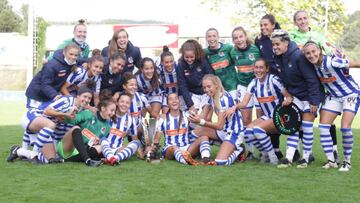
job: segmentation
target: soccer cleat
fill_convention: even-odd
[[[101,165],[102,163],[102,161],[101,160],[97,161],[99,160],[93,160],[89,158],[89,159],[86,160],[85,164],[88,166],[93,167],[97,167]]]
[[[288,168],[292,166],[292,163],[286,158],[282,160],[281,163],[276,167],[279,168]]]
[[[117,157],[113,156],[111,157],[109,158],[111,159],[106,159],[105,158],[104,163],[109,165],[114,166],[118,164],[119,164],[119,163],[116,158]]]
[[[182,150],[182,155],[185,161],[190,165],[197,166],[201,164],[201,163],[193,159],[191,153],[185,150],[183,152]]]
[[[338,164],[334,161],[332,161],[328,160],[322,167],[323,169],[338,168]]]
[[[312,152],[309,156],[309,157],[308,161],[309,160],[308,164],[310,164],[315,161],[315,156],[314,158],[313,154]]]
[[[35,165],[43,165],[44,163],[39,160],[37,155],[36,157],[35,155],[35,157],[29,160],[29,162]]]
[[[298,163],[297,168],[307,168],[308,164],[308,163],[305,159],[301,159]]]
[[[216,161],[210,161],[205,165],[213,166],[217,166],[217,165]]]
[[[212,160],[208,157],[204,157],[203,159],[202,157],[202,161],[206,166],[207,163],[211,161]]]
[[[351,168],[351,164],[349,162],[345,161],[343,161],[343,163],[339,169],[339,171],[344,172],[348,172]]]
[[[276,157],[277,155],[278,160],[280,160],[284,157],[281,151],[275,151]]]
[[[15,145],[11,147],[10,150],[9,156],[7,158],[7,162],[11,162],[15,160],[15,159],[19,157],[17,154],[17,151],[20,147],[16,145]]]
[[[340,159],[336,150],[333,151],[335,162],[338,164],[336,165],[340,165]]]

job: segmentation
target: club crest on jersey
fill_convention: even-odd
[[[260,45],[260,49],[262,50],[263,49],[263,45]]]
[[[197,67],[196,68],[197,72],[201,72],[201,67],[199,66]]]
[[[91,125],[94,125],[96,121],[94,120],[96,119],[92,119],[91,121]]]
[[[217,54],[221,57],[224,57],[225,55],[225,53],[223,52],[219,52],[219,54]]]
[[[109,79],[108,82],[109,84],[113,84],[113,79]]]
[[[134,61],[132,57],[130,57],[132,56],[128,57],[128,62],[132,64]]]
[[[290,61],[288,64],[289,69],[290,68],[292,68],[292,65]]]
[[[104,127],[101,128],[101,133],[104,134],[105,134],[106,130],[106,128]]]
[[[249,58],[251,61],[255,61],[255,57],[253,53],[251,53],[249,54]]]

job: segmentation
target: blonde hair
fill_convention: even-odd
[[[212,74],[208,74],[203,77],[203,81],[208,80],[212,82],[217,88],[217,90],[213,98],[214,102],[215,110],[219,111],[220,109],[220,98],[223,94],[225,91],[220,79],[219,78],[219,77]]]

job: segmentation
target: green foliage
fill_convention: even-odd
[[[342,45],[344,49],[349,50],[353,50],[359,43],[360,45],[360,39],[358,36],[358,35],[360,32],[360,11],[358,11],[349,16],[349,18],[344,29],[344,34],[342,38]]]
[[[21,23],[22,21],[20,17],[16,13],[12,11],[12,7],[9,5],[7,0],[0,0],[0,32],[19,32],[21,29]]]
[[[251,34],[258,34],[259,26],[259,22],[262,16],[266,14],[273,14],[283,29],[288,30],[288,31],[295,28],[293,21],[293,14],[299,10],[306,10],[312,20],[311,27],[321,32],[325,33],[325,6],[323,1],[313,0],[302,1],[294,0],[247,0],[247,7],[243,5],[244,1],[234,0],[225,0],[221,1],[217,0],[204,0],[203,2],[211,5],[211,10],[217,12],[219,7],[230,4],[232,7],[236,7],[238,12],[232,17],[232,24],[244,26]],[[328,31],[327,36],[330,41],[336,42],[342,34],[346,19],[344,4],[341,0],[329,0],[328,21]]]
[[[36,44],[36,61],[37,63],[35,68],[34,66],[34,73],[38,72],[42,68],[43,62],[45,56],[46,48],[46,30],[49,25],[43,18],[39,17],[37,19],[36,37],[37,35]]]
[[[21,8],[22,15],[23,17],[22,24],[22,28],[21,30],[23,34],[27,35],[28,33],[28,19],[29,9],[29,5],[27,4],[23,4]]]

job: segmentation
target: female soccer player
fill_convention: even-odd
[[[195,40],[190,39],[185,42],[180,48],[180,52],[182,55],[178,63],[177,75],[178,79],[179,93],[183,98],[185,102],[187,109],[196,112],[201,109],[207,98],[203,91],[201,82],[203,78],[206,74],[212,73],[212,70],[206,59],[202,48],[200,44]]]
[[[270,163],[274,164],[278,164],[278,159],[269,138],[266,133],[278,133],[278,132],[274,125],[272,117],[275,106],[282,101],[282,105],[284,106],[288,105],[292,102],[293,98],[284,87],[277,76],[269,73],[270,68],[265,59],[260,58],[255,61],[254,68],[255,78],[252,80],[247,88],[247,91],[242,101],[232,108],[232,111],[236,109],[240,109],[246,106],[247,104],[253,96],[258,100],[259,104],[264,115],[257,119],[251,122],[247,127],[245,133],[246,136],[249,137],[252,142],[263,154],[262,159],[264,161],[270,158]]]
[[[339,49],[335,49],[328,41],[325,36],[325,35],[313,29],[309,26],[310,20],[309,16],[307,12],[303,10],[298,10],[300,11],[296,11],[293,17],[294,24],[298,27],[297,28],[289,32],[290,38],[290,39],[296,43],[301,50],[306,42],[310,40],[315,42],[320,45],[327,55],[331,55],[335,54],[342,57],[343,55]],[[340,159],[338,158],[337,147],[337,143],[336,128],[334,124],[332,124],[330,129],[330,133],[333,141],[334,153],[335,158],[338,163],[339,165],[340,163]]]
[[[198,137],[206,136],[213,140],[217,140],[222,141],[214,163],[216,165],[231,165],[244,150],[241,146],[244,136],[244,129],[240,112],[236,109],[234,114],[230,116],[225,116],[225,110],[237,105],[229,93],[224,90],[220,80],[217,76],[208,74],[204,76],[202,83],[205,92],[210,98],[208,102],[211,108],[204,108],[204,112],[205,118],[215,112],[219,120],[215,123],[202,119],[199,115],[194,112],[190,112],[189,120],[201,126],[194,129],[193,134]]]
[[[351,126],[360,104],[359,91],[360,89],[358,85],[349,74],[349,68],[350,64],[349,60],[335,56],[327,56],[322,54],[322,51],[317,43],[312,41],[306,42],[303,48],[305,56],[315,67],[316,73],[325,89],[327,90],[328,94],[324,104],[321,108],[320,115],[320,122],[319,126],[320,134],[320,141],[328,160],[322,167],[326,169],[331,168],[337,168],[337,164],[334,159],[332,142],[329,130],[336,117],[342,113],[341,127],[344,158],[345,158],[339,170],[346,172],[350,170],[351,166],[351,157],[354,140]]]
[[[36,158],[36,161],[43,163],[53,162],[56,161],[56,153],[54,144],[61,140],[63,135],[59,137],[54,132],[57,126],[63,123],[65,117],[72,118],[74,117],[76,112],[88,106],[92,96],[92,90],[84,85],[79,88],[77,97],[67,96],[63,96],[56,101],[43,103],[38,109],[31,109],[22,117],[22,125],[24,129],[23,142],[22,147],[16,146],[12,146],[8,161],[12,161],[19,156],[27,157],[30,160]],[[33,145],[33,149],[31,152],[28,148]]]
[[[112,119],[115,114],[116,104],[112,101],[112,97],[109,91],[105,91],[100,94],[100,101],[98,106],[98,110],[95,114],[89,110],[85,110],[80,112],[76,114],[75,118],[67,121],[69,123],[75,125],[65,135],[63,140],[57,145],[57,150],[59,155],[66,161],[80,162],[84,162],[88,166],[95,167],[100,166],[102,162],[98,160],[102,151],[100,143],[100,139],[107,136],[110,131],[110,119]]]
[[[272,34],[272,42],[275,54],[275,59],[276,65],[279,69],[279,76],[289,93],[294,97],[293,102],[301,109],[303,114],[302,129],[304,133],[303,140],[303,154],[302,158],[299,162],[298,168],[306,168],[309,163],[309,157],[311,153],[314,135],[313,130],[313,122],[316,116],[318,107],[324,98],[323,91],[316,75],[315,71],[294,42],[290,40],[290,38],[287,32],[282,30],[275,30]],[[297,132],[296,134],[288,136],[287,142],[286,159],[277,167],[287,167],[291,166],[293,157],[298,145],[299,137]]]
[[[27,108],[37,108],[41,103],[46,101],[55,100],[61,97],[60,90],[61,87],[65,82],[69,74],[70,74],[76,63],[76,60],[80,51],[80,48],[76,44],[72,43],[65,47],[62,51],[55,54],[53,59],[44,65],[41,71],[36,74],[29,85],[26,91],[27,101]]]
[[[178,93],[177,76],[176,72],[177,66],[176,62],[174,61],[174,57],[167,46],[163,46],[163,51],[160,56],[160,64],[158,67],[158,71],[161,79],[164,96],[163,97],[162,109],[162,113],[166,113],[168,111],[168,107],[166,102],[167,100],[167,95],[171,94],[172,93]]]
[[[259,48],[261,57],[266,60],[267,64],[269,64],[270,68],[270,73],[277,75],[278,73],[275,63],[273,48],[271,39],[270,39],[272,32],[276,29],[280,29],[280,26],[278,22],[276,22],[275,17],[271,14],[266,14],[261,18],[260,23],[260,28],[261,34],[255,38],[255,45]],[[271,142],[273,145],[276,154],[279,159],[280,159],[284,156],[283,155],[280,150],[280,136],[279,132],[274,134],[268,134],[271,138]]]
[[[74,37],[73,38],[64,40],[57,48],[56,50],[64,49],[68,44],[74,43],[81,48],[77,59],[77,64],[86,66],[84,63],[86,63],[90,53],[90,49],[89,45],[84,41],[86,41],[87,33],[87,27],[85,23],[85,20],[81,19],[80,19],[76,25],[74,27],[73,33]],[[50,55],[48,59],[49,62],[52,58],[53,60],[54,55]]]
[[[242,100],[246,92],[246,88],[254,77],[254,63],[256,59],[260,57],[260,50],[254,45],[250,43],[252,42],[248,39],[247,34],[243,27],[240,26],[233,29],[232,34],[232,38],[234,43],[234,47],[231,51],[231,57],[237,70],[238,85],[238,89],[239,101],[243,101]],[[242,118],[243,116],[243,121],[245,126],[251,122],[252,118],[252,110],[254,103],[253,98],[246,108],[241,110]]]
[[[130,115],[129,110],[131,103],[131,96],[126,94],[121,94],[118,99],[117,103],[116,118],[115,120],[111,121],[111,127],[109,135],[100,139],[100,143],[102,147],[102,153],[106,159],[106,163],[108,163],[111,165],[119,164],[120,162],[129,158],[137,151],[140,145],[140,141],[136,139],[137,133],[137,127],[134,118]],[[135,139],[124,146],[123,139],[126,136],[131,136],[135,138]]]
[[[106,58],[110,57],[115,53],[119,51],[125,53],[126,55],[126,63],[125,68],[122,72],[133,72],[135,65],[138,69],[140,67],[140,63],[142,58],[141,55],[140,49],[132,44],[129,40],[129,36],[126,30],[124,29],[120,29],[116,31],[115,31],[112,38],[109,43],[109,46],[104,48],[102,51],[102,56]]]
[[[178,95],[175,93],[170,93],[167,97],[167,102],[169,110],[157,123],[157,132],[154,141],[155,145],[159,144],[161,133],[165,134],[164,135],[164,147],[162,153],[166,160],[170,160],[174,159],[183,164],[198,165],[201,164],[193,159],[200,152],[203,162],[208,163],[210,160],[210,147],[208,137],[204,136],[200,137],[192,142],[190,132],[189,121],[187,117],[186,113],[180,110],[180,101]]]
[[[78,68],[68,76],[67,80],[63,85],[60,90],[63,95],[77,95],[77,91],[80,86],[80,85],[89,80],[90,80],[94,81],[96,85],[94,91],[94,100],[95,100],[94,104],[97,105],[98,103],[98,98],[100,90],[101,82],[101,78],[100,73],[101,75],[104,65],[104,61],[102,57],[100,56],[92,56],[87,62],[89,67],[88,68],[80,67]]]
[[[230,45],[219,42],[219,34],[217,29],[213,28],[209,28],[206,32],[206,38],[208,46],[205,50],[205,55],[209,63],[213,70],[215,75],[219,77],[223,85],[225,90],[229,92],[233,97],[236,101],[238,99],[237,92],[237,87],[238,81],[236,75],[236,71],[230,56],[230,53],[233,47]]]
[[[138,91],[146,95],[146,97],[151,106],[150,111],[150,116],[154,118],[159,118],[159,116],[163,99],[163,93],[160,86],[161,84],[158,73],[157,74],[156,66],[154,62],[151,58],[146,57],[141,60],[139,70],[136,74],[137,81],[138,85]]]
[[[115,94],[115,93],[120,91],[121,89],[121,80],[122,82],[121,74],[124,68],[126,60],[126,58],[125,54],[120,52],[115,52],[110,58],[110,64],[106,65],[104,69],[103,74],[101,74],[101,84],[100,91],[106,89],[111,91],[111,94]]]

